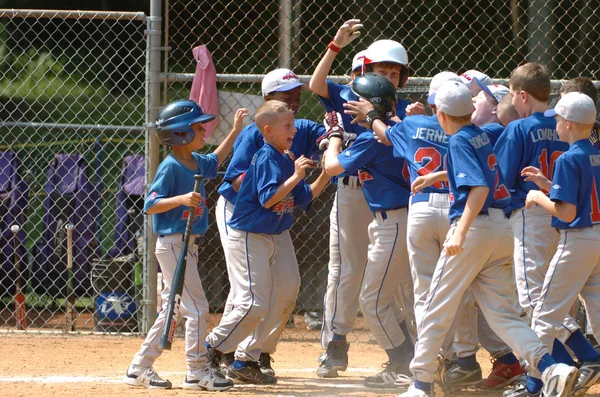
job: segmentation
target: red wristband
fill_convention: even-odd
[[[341,49],[341,48],[336,46],[332,40],[328,45],[328,48],[332,51],[336,53],[338,53]]]

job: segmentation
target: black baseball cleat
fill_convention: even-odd
[[[240,382],[248,384],[254,384],[271,385],[277,383],[277,378],[270,375],[263,374],[257,362],[253,361],[246,361],[244,366],[240,368],[236,368],[234,364],[230,365],[227,369],[227,373],[226,377],[236,382]]]
[[[258,363],[259,366],[262,373],[266,375],[275,376],[275,372],[270,363],[275,361],[274,360],[269,353],[261,353]]]
[[[220,368],[223,375],[226,375],[227,369],[230,365],[232,365],[235,359],[234,355],[235,353],[233,352],[231,353],[226,353],[222,354],[220,362]]]
[[[338,376],[338,371],[346,371],[348,364],[348,354],[349,344],[344,341],[331,341],[328,345],[326,353],[319,358],[320,365],[317,371],[317,375],[322,378],[334,378]]]
[[[449,388],[457,388],[469,386],[477,384],[482,381],[482,372],[480,364],[478,363],[472,367],[466,368],[467,367],[462,367],[455,362],[452,362],[450,366],[446,368],[445,375],[445,385]]]

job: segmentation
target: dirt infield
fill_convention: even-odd
[[[189,396],[201,394],[210,394],[181,389],[185,368],[182,339],[175,340],[172,351],[165,352],[156,362],[155,369],[173,382],[175,388],[169,391],[134,388],[122,383],[123,373],[143,339],[139,337],[28,335],[2,334],[3,343],[0,348],[0,395],[5,397],[28,396],[63,396],[67,397],[82,396]],[[320,353],[320,345],[315,342],[304,342],[282,341],[274,358],[274,365],[279,381],[278,385],[258,387],[239,385],[227,392],[220,392],[218,396],[237,396],[241,397],[266,395],[287,396],[395,396],[403,390],[386,389],[382,390],[368,389],[362,386],[363,377],[376,373],[386,358],[384,352],[375,345],[360,343],[351,345],[349,368],[341,377],[333,380],[324,380],[316,377],[316,358]],[[452,394],[456,396],[500,397],[502,392],[466,390]],[[489,356],[481,352],[479,358],[485,373],[489,372],[490,366]],[[590,396],[600,396],[600,386],[596,386]]]

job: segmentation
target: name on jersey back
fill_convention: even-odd
[[[412,139],[418,139],[447,144],[448,142],[448,136],[443,131],[434,129],[421,127],[417,129],[415,133],[412,137]]]
[[[536,142],[544,140],[549,140],[560,141],[558,134],[555,129],[549,128],[542,128],[534,131],[530,131],[530,135],[531,137],[533,142]]]

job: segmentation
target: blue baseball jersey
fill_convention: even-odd
[[[481,130],[487,134],[490,139],[490,142],[492,146],[493,147],[502,133],[504,132],[505,128],[502,124],[496,123],[491,123],[480,127]]]
[[[407,206],[410,194],[410,187],[402,174],[405,161],[401,158],[393,157],[393,147],[383,145],[377,142],[373,134],[361,134],[353,144],[338,155],[339,164],[349,173],[357,173],[363,188],[363,192],[369,207],[372,212],[397,209]]]
[[[194,175],[198,174],[207,179],[213,179],[217,177],[218,157],[213,153],[206,155],[191,153],[198,166],[197,170],[191,170],[179,162],[172,155],[168,155],[159,166],[149,192],[145,200],[144,209],[145,213],[163,198],[174,197],[192,192],[194,187]],[[185,232],[185,228],[190,211],[189,207],[179,206],[162,213],[152,214],[152,219],[154,234],[165,235]],[[192,234],[204,234],[208,227],[208,218],[204,182],[202,182],[200,192],[203,198],[201,202],[195,211],[195,218],[192,228]]]
[[[528,191],[539,188],[532,182],[526,182],[520,173],[526,166],[534,166],[540,169],[548,179],[552,180],[552,172],[556,158],[568,150],[568,143],[560,141],[556,130],[556,122],[554,118],[544,117],[543,113],[537,112],[526,118],[514,121],[508,124],[506,128],[497,141],[494,148],[500,168],[505,178],[505,183],[512,196],[511,204],[506,208],[509,212],[523,207]]]
[[[312,198],[312,192],[309,185],[303,180],[296,185],[289,194],[273,206],[265,209],[264,204],[273,196],[281,184],[294,174],[295,169],[294,162],[287,155],[283,154],[267,143],[256,152],[248,169],[241,185],[232,216],[228,223],[233,228],[253,233],[278,234],[290,228],[293,222],[293,210],[297,206],[305,210],[309,208]]]
[[[236,204],[237,193],[232,187],[231,182],[246,171],[250,165],[254,155],[264,144],[264,140],[257,126],[253,123],[243,129],[237,138],[234,144],[234,154],[229,164],[224,177],[224,181],[218,189],[218,193],[226,198],[230,202]],[[304,119],[296,119],[294,122],[297,131],[294,137],[292,146],[290,150],[297,158],[303,155],[310,157],[319,150],[316,141],[319,137],[326,133],[325,128],[322,124]]]
[[[453,200],[449,213],[449,221],[462,216],[471,187],[482,186],[487,186],[490,190],[480,213],[486,214],[488,208],[498,208],[503,209],[510,204],[511,197],[499,168],[488,135],[475,126],[471,125],[462,128],[453,136],[449,140],[449,147],[447,159],[447,168],[451,194]]]
[[[407,162],[407,167],[411,184],[417,177],[434,172],[445,170],[449,136],[442,129],[436,115],[430,116],[417,115],[408,117],[404,121],[386,129],[386,137],[392,143],[394,156],[405,158]],[[444,182],[439,182],[431,186],[423,189],[423,193],[448,193],[448,185]]]
[[[555,217],[552,218],[552,226],[561,229],[567,229],[589,227],[600,222],[600,205],[599,201],[600,193],[600,152],[595,148],[588,138],[573,143],[567,152],[562,155],[556,160],[550,196],[553,201],[565,202],[576,206],[576,217],[571,223],[567,223]]]

